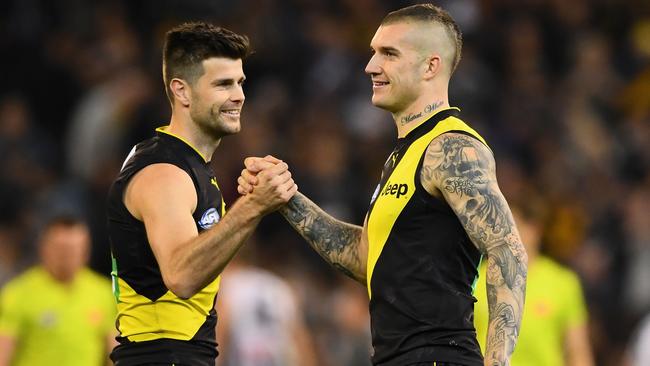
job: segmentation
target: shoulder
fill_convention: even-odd
[[[176,164],[169,162],[155,162],[144,167],[135,175],[140,179],[147,180],[147,183],[154,185],[165,185],[173,181],[192,181],[188,172]]]
[[[581,289],[580,279],[574,271],[568,267],[563,265],[549,257],[541,256],[536,260],[542,277],[549,279],[553,279],[553,282],[556,283],[559,289],[563,289],[568,292],[574,292]]]
[[[187,191],[194,191],[194,184],[192,179],[188,172],[174,164],[168,163],[155,163],[146,166],[134,175],[129,185],[131,189],[144,196],[155,195],[162,193],[173,195]]]
[[[105,277],[94,271],[88,268],[84,268],[80,271],[79,275],[82,280],[88,284],[93,285],[100,287],[111,287],[111,281]]]
[[[3,298],[14,297],[20,297],[25,294],[29,296],[34,287],[45,282],[45,272],[39,267],[32,267],[19,274],[4,285],[1,290],[0,293]]]
[[[85,268],[80,271],[79,275],[84,291],[87,295],[91,296],[99,302],[104,302],[113,305],[114,301],[110,280],[96,272],[88,268]]]
[[[157,163],[146,166],[131,178],[124,195],[124,203],[132,216],[139,220],[150,214],[164,213],[166,209],[171,208],[183,210],[184,206],[193,213],[198,201],[197,192],[193,181],[188,172],[175,165],[167,163]]]
[[[493,161],[492,151],[478,134],[467,133],[460,131],[450,131],[441,134],[432,139],[427,148],[427,152],[438,152],[448,156],[465,152],[466,153],[470,150],[474,150],[481,154],[481,158],[486,158]]]
[[[427,147],[422,167],[421,178],[425,187],[437,187],[446,186],[451,182],[457,185],[464,184],[464,188],[468,189],[477,184],[485,184],[484,180],[495,180],[495,161],[491,150],[481,141],[474,136],[458,132],[446,132],[434,138]]]
[[[548,275],[552,275],[555,277],[559,277],[565,279],[577,279],[577,275],[568,267],[545,255],[540,255],[537,259],[538,265],[541,271],[542,272]]]

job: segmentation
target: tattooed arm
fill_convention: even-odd
[[[298,193],[279,211],[294,228],[326,261],[349,277],[361,283],[366,286],[367,240],[366,224],[362,227],[345,223],[336,219],[329,215],[301,193]]]
[[[487,274],[486,279],[489,314],[488,332],[485,354],[485,365],[494,366],[508,365],[517,340],[523,312],[527,271],[527,256],[508,205],[497,184],[494,159],[490,150],[478,140],[462,134],[448,133],[435,138],[428,146],[421,174],[421,181],[426,190],[434,196],[443,197],[458,217],[469,237],[487,258]]]
[[[366,285],[366,267],[368,247],[367,238],[367,217],[363,227],[345,223],[336,219],[329,215],[305,196],[298,192],[286,205],[278,210],[294,228],[326,261],[349,277],[361,283]],[[245,166],[238,180],[238,192],[243,195],[251,194],[258,181],[256,175],[261,171],[272,167],[282,161],[268,154],[265,158],[255,157],[246,158],[244,162]]]

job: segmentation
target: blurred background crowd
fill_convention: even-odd
[[[245,62],[246,96],[241,133],[223,140],[212,161],[227,203],[237,200],[236,181],[246,156],[271,154],[288,162],[301,191],[338,218],[361,224],[384,161],[393,147],[397,135],[390,115],[370,104],[371,82],[363,70],[370,56],[369,42],[385,13],[413,2],[378,0],[239,0],[81,1],[7,0],[0,2],[0,58],[3,85],[0,95],[0,286],[34,262],[36,229],[49,217],[60,212],[80,214],[90,223],[92,238],[91,267],[107,277],[111,269],[105,221],[106,192],[131,147],[168,121],[170,113],[161,78],[161,50],[164,31],[185,20],[208,20],[249,36],[256,53]],[[529,205],[532,201],[544,217],[544,252],[577,272],[582,284],[589,313],[590,339],[598,365],[621,365],[638,326],[650,309],[650,1],[644,0],[451,0],[435,2],[450,11],[464,33],[463,57],[450,85],[450,103],[461,108],[463,118],[485,137],[495,152],[500,185],[511,205]],[[316,365],[368,365],[369,329],[366,290],[331,270],[276,213],[267,217],[247,246],[246,261],[277,275],[296,296],[292,308],[310,336]]]

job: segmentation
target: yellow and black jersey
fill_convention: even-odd
[[[208,161],[194,148],[180,137],[170,134],[164,127],[157,130],[156,136],[135,146],[127,158],[119,175],[109,191],[108,204],[108,224],[113,264],[113,289],[117,302],[118,313],[116,324],[119,334],[117,339],[120,344],[113,350],[111,357],[117,366],[126,366],[153,363],[204,365],[213,366],[217,353],[215,330],[217,318],[214,308],[220,276],[188,300],[177,298],[164,284],[159,267],[148,241],[144,224],[129,213],[123,201],[125,190],[131,178],[142,169],[151,164],[162,163],[172,164],[187,172],[194,184],[197,195],[197,206],[193,215],[199,233],[216,224],[225,213],[225,206],[213,172]]]
[[[447,362],[473,366],[482,366],[483,362],[473,323],[473,288],[477,277],[481,254],[470,240],[456,215],[445,201],[431,196],[421,184],[420,173],[426,149],[434,138],[448,132],[456,132],[469,135],[485,143],[482,137],[458,118],[458,108],[450,108],[438,112],[398,141],[394,150],[385,163],[381,180],[372,198],[368,216],[368,238],[369,244],[367,285],[370,297],[371,330],[374,350],[373,365],[406,365],[418,362]]]

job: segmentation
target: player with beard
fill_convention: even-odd
[[[288,201],[297,190],[286,165],[282,162],[262,175],[259,186],[255,193],[239,199],[226,213],[223,199],[210,164],[211,157],[223,137],[239,132],[241,111],[245,98],[242,86],[245,79],[243,61],[250,52],[248,39],[223,28],[204,23],[187,23],[170,30],[166,35],[163,56],[163,77],[172,109],[171,121],[168,126],[158,128],[154,137],[138,144],[132,149],[109,193],[108,221],[113,263],[113,286],[118,308],[117,323],[119,344],[113,351],[111,357],[117,366],[142,365],[214,365],[217,352],[215,335],[216,315],[214,308],[221,272],[263,217]]]

